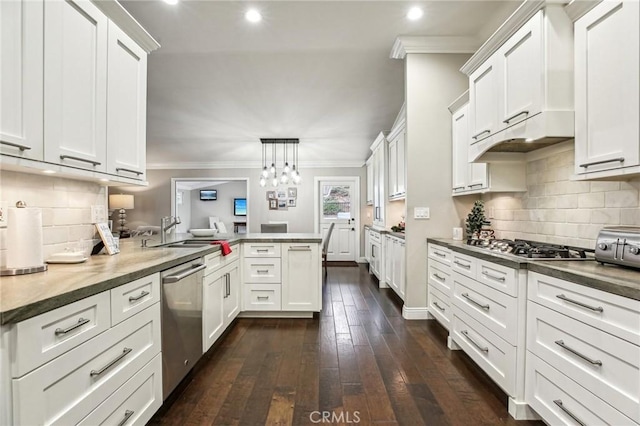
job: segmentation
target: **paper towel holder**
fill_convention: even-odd
[[[30,267],[18,268],[0,269],[0,276],[11,276],[28,274],[47,271],[48,267],[47,263],[42,265]],[[16,204],[16,208],[26,208],[27,204],[23,201],[17,201]]]

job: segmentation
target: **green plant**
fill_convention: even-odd
[[[486,220],[485,215],[484,206],[484,202],[480,200],[475,201],[471,211],[467,217],[466,222],[466,230],[468,238],[472,238],[477,231],[478,234]]]

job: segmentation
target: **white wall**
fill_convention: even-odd
[[[233,221],[244,221],[248,217],[237,217],[233,215],[233,204],[234,198],[244,198],[247,196],[246,181],[242,180],[240,181],[231,181],[202,189],[215,189],[218,191],[217,200],[213,201],[202,201],[199,197],[199,189],[191,190],[191,224],[190,228],[209,228],[209,216],[217,216],[222,221],[229,232],[233,232]]]

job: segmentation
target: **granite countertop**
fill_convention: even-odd
[[[576,261],[548,260],[538,260],[516,259],[510,255],[503,255],[483,249],[466,245],[466,242],[437,238],[427,238],[427,242],[443,246],[460,253],[467,254],[478,258],[518,269],[525,269],[560,279],[640,301],[640,271],[616,265],[608,264],[603,265],[594,260]]]
[[[104,255],[90,256],[86,262],[77,264],[50,264],[46,272],[17,276],[5,276],[0,281],[0,324],[15,323],[90,296],[119,286],[139,278],[168,269],[220,250],[220,245],[209,245],[202,247],[189,247],[173,248],[158,246],[159,237],[149,239],[148,248],[141,248],[141,238],[133,238],[120,240],[121,253],[112,256]],[[238,234],[216,235],[214,239],[225,239],[233,247],[241,242],[275,242],[320,243],[322,239],[319,234],[289,234]],[[170,236],[165,244],[173,243],[185,240],[210,240],[214,238],[193,238],[189,233]]]
[[[364,225],[364,229],[368,229],[381,234],[388,234],[400,239],[405,239],[405,233],[403,232],[396,232],[389,230],[376,228],[370,225]]]

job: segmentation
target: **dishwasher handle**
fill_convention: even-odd
[[[202,264],[195,264],[191,267],[186,269],[176,274],[169,275],[162,278],[163,284],[170,283],[174,283],[178,282],[187,277],[193,274],[206,268],[206,265]]]

